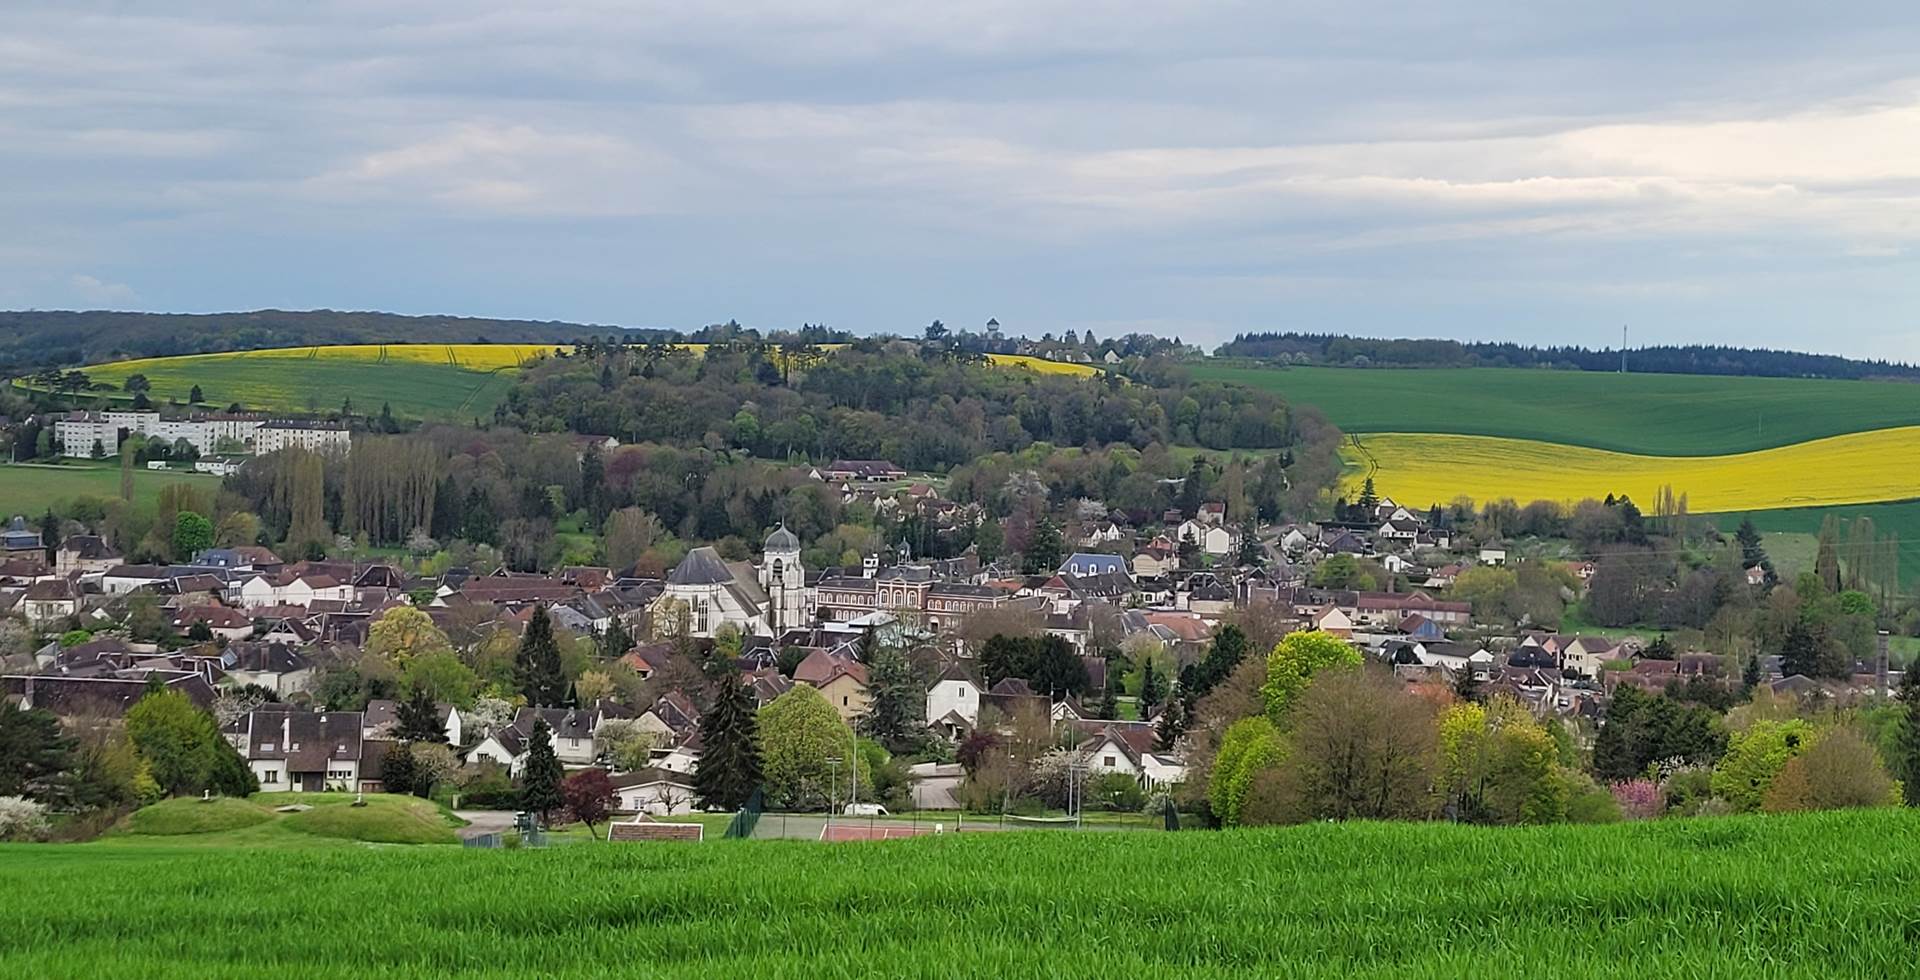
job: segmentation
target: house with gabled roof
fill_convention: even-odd
[[[851,656],[840,656],[823,649],[814,649],[794,670],[792,680],[815,687],[843,718],[850,723],[867,712],[871,704],[866,666]]]
[[[953,662],[945,667],[928,690],[926,698],[925,716],[930,726],[949,739],[957,739],[977,726],[984,692],[978,680],[961,663]]]

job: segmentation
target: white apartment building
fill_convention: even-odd
[[[341,423],[299,420],[267,420],[258,415],[231,413],[202,414],[173,419],[162,418],[157,411],[112,411],[98,412],[73,412],[55,421],[55,430],[66,457],[91,457],[96,443],[104,456],[117,456],[122,432],[177,441],[183,438],[205,456],[218,452],[224,440],[231,440],[247,451],[262,454],[294,446],[315,451],[346,450],[351,433]]]
[[[257,454],[264,454],[288,448],[300,448],[315,452],[347,451],[350,443],[350,432],[340,423],[320,421],[276,420],[260,424],[253,435],[253,451]]]

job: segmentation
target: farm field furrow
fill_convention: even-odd
[[[158,843],[0,846],[0,974],[22,977],[456,976],[860,977],[869,976],[1544,977],[1856,977],[1904,975],[1911,961],[1920,865],[1893,843],[1920,834],[1920,812],[1895,809],[1780,817],[1687,819],[1631,824],[1518,828],[1350,823],[1230,832],[953,834],[883,843],[712,841],[696,844],[583,844],[546,850],[482,851],[446,847],[208,848]],[[1087,875],[1097,867],[1177,869],[1166,873]]]
[[[1342,451],[1350,468],[1342,489],[1351,496],[1370,473],[1379,492],[1409,506],[1423,507],[1465,496],[1479,502],[1508,498],[1524,503],[1537,499],[1564,503],[1625,493],[1647,508],[1662,485],[1687,495],[1690,510],[1699,513],[1879,503],[1920,497],[1920,427],[1903,427],[1829,437],[1780,448],[1718,456],[1680,457],[1634,455],[1548,442],[1470,435],[1395,433],[1361,435],[1349,439]]]
[[[1365,433],[1446,433],[1537,440],[1655,456],[1705,456],[1772,448],[1845,433],[1920,424],[1920,385],[1888,381],[1859,381],[1506,369],[1366,369],[1318,367],[1268,367],[1244,363],[1208,361],[1192,367],[1195,377],[1277,391],[1294,404],[1318,406],[1343,431]]]

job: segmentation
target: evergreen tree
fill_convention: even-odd
[[[1060,566],[1063,556],[1064,544],[1059,527],[1049,519],[1042,519],[1035,529],[1023,555],[1022,569],[1025,574],[1034,575],[1051,573]]]
[[[1653,642],[1648,645],[1643,654],[1646,659],[1669,661],[1674,660],[1676,652],[1674,647],[1665,634],[1661,634]]]
[[[1368,475],[1363,482],[1362,489],[1356,504],[1362,513],[1358,520],[1371,520],[1379,501],[1373,477]]]
[[[416,686],[411,695],[398,705],[395,737],[403,741],[447,742],[446,737],[436,704],[424,686]]]
[[[1237,561],[1240,566],[1257,568],[1264,564],[1264,551],[1258,538],[1257,525],[1251,518],[1243,522],[1240,532],[1240,545]]]
[[[552,626],[544,606],[536,606],[527,626],[515,659],[514,673],[517,690],[526,698],[529,705],[540,707],[558,706],[566,696],[566,683]]]
[[[616,616],[601,636],[600,643],[603,655],[612,658],[621,657],[634,646],[634,639],[621,620]]]
[[[1191,461],[1188,474],[1183,482],[1177,504],[1182,513],[1188,517],[1197,517],[1199,506],[1205,502],[1207,466],[1204,456],[1197,453]]]
[[[410,742],[401,741],[392,745],[384,758],[380,775],[384,792],[401,795],[406,795],[413,792],[416,777]]]
[[[562,806],[561,785],[564,773],[552,747],[550,730],[544,719],[537,719],[531,733],[520,801],[522,809],[540,815],[543,823],[551,811]]]
[[[889,647],[881,647],[868,656],[870,702],[868,710],[858,721],[858,729],[862,735],[879,742],[891,752],[905,752],[922,747],[921,737],[926,730],[924,686],[920,681],[910,661],[899,651]]]
[[[1743,518],[1736,532],[1735,537],[1742,551],[1742,566],[1748,568],[1760,566],[1767,562],[1767,557],[1761,543],[1762,539],[1760,534],[1750,518]]]
[[[1904,673],[1898,696],[1904,711],[1901,725],[1896,735],[1895,775],[1901,779],[1904,802],[1910,807],[1920,807],[1920,660],[1909,661]]]
[[[42,538],[45,559],[48,565],[52,566],[56,560],[56,553],[60,545],[59,520],[49,508],[45,512],[39,521],[39,528]]]
[[[1454,677],[1453,692],[1457,698],[1464,702],[1478,703],[1481,699],[1480,681],[1475,676],[1470,664],[1459,670]]]
[[[1140,719],[1145,720],[1150,717],[1154,706],[1160,704],[1165,693],[1164,683],[1156,671],[1152,660],[1148,659],[1142,664],[1141,686],[1138,700]]]
[[[203,392],[200,385],[196,384],[191,387],[188,400],[190,404],[199,404],[205,401]]]
[[[761,754],[758,739],[758,719],[751,695],[736,676],[721,680],[712,705],[700,720],[701,752],[694,775],[695,794],[703,808],[733,812],[743,807],[762,782]]]
[[[1156,731],[1157,747],[1163,751],[1172,751],[1187,728],[1187,714],[1178,684],[1176,684],[1158,720]]]
[[[1762,670],[1759,656],[1756,654],[1748,658],[1743,668],[1742,677],[1742,684],[1744,691],[1750,693],[1757,687],[1762,678]]]
[[[0,699],[0,796],[42,796],[49,784],[70,766],[71,740],[63,735],[56,715],[41,709],[26,710],[17,707],[11,698]]]
[[[1095,707],[1095,713],[1098,718],[1105,720],[1118,719],[1118,699],[1121,693],[1120,672],[1117,666],[1110,657],[1107,662],[1101,697]]]

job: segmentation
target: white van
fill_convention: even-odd
[[[843,814],[853,816],[888,816],[889,814],[885,807],[876,803],[849,803],[844,807]]]

